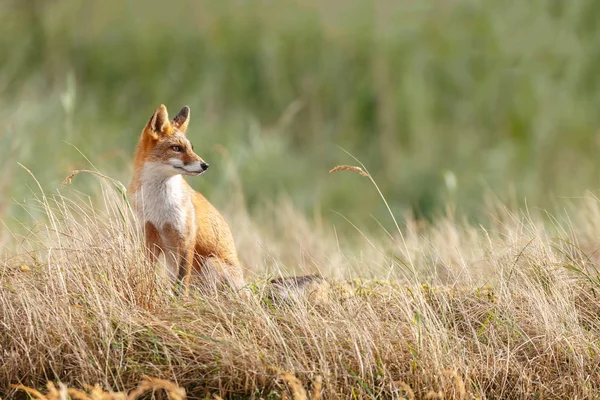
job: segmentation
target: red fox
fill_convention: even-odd
[[[130,186],[135,211],[140,223],[145,231],[145,239],[148,255],[154,264],[161,254],[165,255],[168,268],[172,276],[182,283],[186,293],[188,292],[192,270],[198,271],[205,284],[229,284],[235,291],[244,285],[243,273],[229,226],[215,207],[203,196],[191,188],[181,175],[199,176],[210,166],[194,152],[193,146],[185,135],[190,119],[190,109],[186,105],[170,122],[165,105],[160,105],[143,129],[135,154],[133,179]]]

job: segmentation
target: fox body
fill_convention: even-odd
[[[144,230],[148,255],[155,263],[161,254],[165,255],[167,266],[172,276],[182,282],[187,292],[193,270],[198,272],[204,283],[212,285],[225,283],[238,290],[244,283],[243,274],[229,226],[215,207],[203,196],[191,188],[182,175],[198,176],[208,169],[208,164],[194,152],[192,145],[186,136],[186,132],[190,118],[190,108],[184,107],[173,120],[169,120],[166,107],[161,105],[147,123],[142,132],[135,154],[133,179],[130,188],[137,217]]]

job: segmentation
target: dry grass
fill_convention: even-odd
[[[368,177],[369,175],[368,173],[364,171],[361,167],[356,166],[344,165],[338,165],[329,171],[329,173],[335,173],[341,171],[348,171],[355,172],[362,176]]]
[[[431,225],[408,219],[401,232],[366,238],[360,246],[344,247],[342,239],[317,221],[307,220],[285,201],[252,218],[244,212],[229,213],[248,271],[247,299],[230,295],[174,297],[165,276],[145,263],[141,243],[120,185],[100,177],[103,190],[95,201],[76,193],[37,196],[37,205],[47,218],[20,236],[12,232],[11,249],[3,249],[0,261],[0,397],[9,398],[16,394],[13,384],[47,393],[45,397],[80,394],[94,399],[91,389],[82,393],[68,388],[97,383],[107,393],[129,391],[128,396],[137,395],[161,381],[165,390],[184,388],[190,398],[446,398],[594,398],[600,389],[600,306],[596,255],[600,218],[600,205],[594,198],[581,202],[568,218],[543,225],[541,216],[511,213],[500,207],[490,207],[493,223],[485,229],[446,217]],[[280,302],[270,299],[264,277],[314,271],[322,273],[330,281],[330,296],[316,304],[309,299]],[[143,376],[154,376],[171,382],[152,380],[137,386]],[[48,381],[62,382],[42,391]]]
[[[47,383],[47,394],[43,394],[38,390],[22,385],[11,385],[14,390],[25,392],[34,399],[45,400],[65,400],[69,399],[78,400],[136,400],[149,393],[155,394],[164,392],[173,400],[182,400],[186,399],[186,394],[184,389],[169,381],[149,377],[145,377],[138,387],[129,393],[105,391],[97,385],[90,387],[85,391],[78,389],[69,388],[60,382],[58,390],[52,381]]]

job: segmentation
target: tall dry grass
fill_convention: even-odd
[[[239,209],[226,212],[248,270],[247,299],[229,295],[174,297],[165,274],[145,263],[141,241],[120,184],[98,176],[101,193],[96,199],[66,188],[52,195],[39,191],[35,201],[25,206],[45,213],[46,219],[12,235],[10,248],[2,249],[0,275],[0,396],[10,398],[16,393],[11,383],[41,390],[49,380],[80,388],[98,383],[105,391],[130,391],[146,375],[168,380],[185,389],[191,398],[271,398],[312,396],[338,398],[594,398],[600,389],[600,303],[596,253],[600,220],[600,203],[595,199],[582,200],[561,219],[530,211],[515,213],[490,204],[491,225],[483,229],[454,218],[451,210],[434,224],[408,220],[395,231],[347,244],[332,229],[295,211],[288,201],[271,204],[255,215]],[[330,279],[331,288],[326,299],[279,301],[268,296],[267,277],[317,271]]]

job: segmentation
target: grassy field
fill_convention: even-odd
[[[174,297],[163,270],[147,266],[128,204],[111,182],[104,183],[102,206],[91,206],[87,198],[40,196],[37,205],[48,218],[21,237],[14,237],[15,253],[6,253],[0,276],[0,357],[0,387],[17,382],[39,389],[48,380],[58,380],[78,388],[94,382],[106,389],[123,390],[134,388],[145,375],[176,381],[192,398],[279,398],[292,387],[321,392],[325,398],[493,398],[594,398],[600,389],[598,366],[600,362],[597,236],[600,220],[600,203],[592,198],[579,204],[579,210],[555,219],[552,228],[543,228],[540,216],[512,213],[498,206],[492,227],[486,230],[447,217],[430,224],[405,220],[405,228],[384,239],[369,238],[352,252],[340,250],[334,232],[314,224],[283,203],[270,210],[278,226],[259,225],[242,210],[230,215],[242,255],[251,255],[245,299],[223,293],[214,298],[195,294],[185,298]],[[287,301],[272,297],[263,277],[290,273],[279,261],[293,248],[298,252],[294,272],[318,270],[330,279],[330,289]]]
[[[600,398],[600,279],[597,254],[600,228],[599,173],[600,82],[597,72],[600,44],[597,1],[374,1],[248,0],[160,2],[156,0],[85,2],[71,0],[5,0],[0,7],[0,398],[12,398],[14,383],[44,391],[48,380],[81,389],[97,383],[106,391],[127,391],[137,387],[167,387],[177,399],[179,385],[192,398],[461,398]],[[188,180],[221,210],[231,225],[248,280],[245,300],[233,295],[174,297],[162,270],[148,266],[124,189],[131,179],[133,149],[144,124],[161,102],[173,113],[186,103],[193,111],[188,135],[211,168],[207,175]],[[269,277],[319,273],[330,281],[325,291],[288,302],[270,296]],[[328,173],[335,165],[363,163],[368,176],[346,171]],[[62,182],[80,168],[104,174],[82,173]]]

